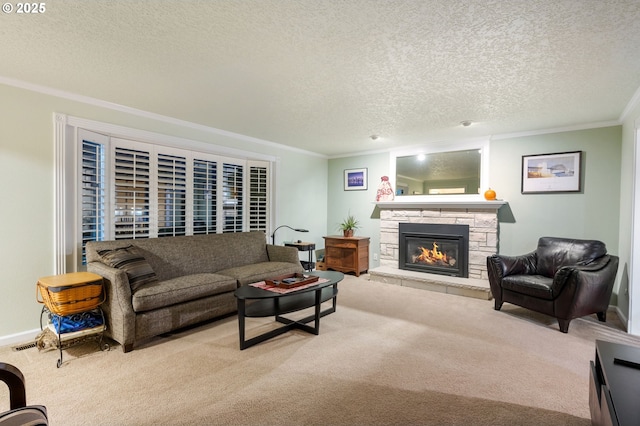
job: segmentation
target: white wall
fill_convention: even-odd
[[[632,272],[631,263],[633,236],[639,232],[638,227],[640,223],[633,224],[633,203],[635,198],[636,204],[640,202],[637,195],[640,188],[634,186],[634,170],[637,153],[637,146],[636,135],[640,126],[640,103],[627,113],[623,121],[622,144],[622,158],[620,171],[621,175],[621,191],[619,239],[619,250],[621,266],[618,278],[620,283],[618,293],[618,307],[622,314],[632,322],[629,332],[640,335],[640,271],[636,270],[634,273],[633,286],[630,282],[630,276]],[[629,312],[633,308],[633,315]],[[636,175],[640,170],[636,170]]]
[[[0,178],[2,185],[0,192],[0,267],[2,274],[0,305],[0,345],[23,341],[24,336],[39,328],[39,315],[41,307],[36,301],[36,286],[37,278],[54,274],[54,256],[53,181],[54,175],[53,114],[57,112],[98,121],[175,136],[201,142],[271,155],[278,158],[276,189],[277,216],[275,223],[303,226],[311,231],[305,239],[321,244],[326,229],[327,193],[327,160],[323,157],[280,147],[274,144],[262,144],[247,138],[238,138],[201,127],[185,125],[172,121],[162,121],[149,116],[133,114],[104,107],[0,84]],[[286,237],[286,233],[278,231],[278,239]]]

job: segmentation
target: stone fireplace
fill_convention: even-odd
[[[468,252],[469,226],[465,224],[436,224],[414,223],[399,223],[399,251],[398,268],[402,269],[451,276],[468,278]]]
[[[395,201],[377,203],[380,213],[380,267],[370,270],[371,280],[423,288],[431,290],[482,298],[491,298],[489,289],[486,262],[487,256],[498,252],[498,209],[506,203],[502,201],[482,201],[407,202]],[[406,270],[399,267],[401,250],[400,243],[400,224],[457,225],[464,225],[468,227],[467,276],[451,276],[429,272],[417,271],[413,269]]]

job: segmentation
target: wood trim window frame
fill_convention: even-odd
[[[205,157],[210,156],[218,159],[222,162],[226,158],[230,163],[244,164],[245,173],[242,230],[249,230],[249,165],[262,164],[267,168],[268,188],[267,228],[264,234],[269,235],[273,226],[272,220],[275,206],[272,202],[275,198],[274,187],[275,173],[277,169],[277,157],[255,153],[193,140],[101,122],[66,115],[55,112],[53,116],[54,132],[54,264],[55,274],[60,274],[80,270],[78,258],[82,255],[82,243],[78,243],[82,230],[79,204],[83,198],[79,182],[81,170],[81,152],[79,132],[85,130],[113,138],[119,138],[153,145],[164,151],[175,149],[194,154],[198,153]],[[108,204],[112,203],[112,197],[108,196]],[[107,159],[107,169],[112,166]],[[220,228],[216,232],[223,232]]]

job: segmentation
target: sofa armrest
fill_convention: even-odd
[[[132,294],[128,278],[125,272],[119,269],[110,267],[104,263],[98,262],[90,262],[87,266],[88,271],[102,276],[104,280],[105,301],[101,307],[107,320],[107,330],[106,334],[121,344],[124,350],[131,349],[135,339],[135,314],[132,304]]]
[[[292,263],[300,263],[299,257],[299,253],[298,249],[294,247],[274,245],[266,244],[269,261],[285,262]]]

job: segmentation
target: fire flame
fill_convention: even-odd
[[[413,263],[424,262],[422,263],[433,264],[439,263],[442,264],[448,264],[455,263],[455,259],[450,257],[438,250],[439,247],[436,242],[433,242],[433,249],[428,249],[423,247],[419,247],[420,252],[421,251],[420,255],[416,256]]]

